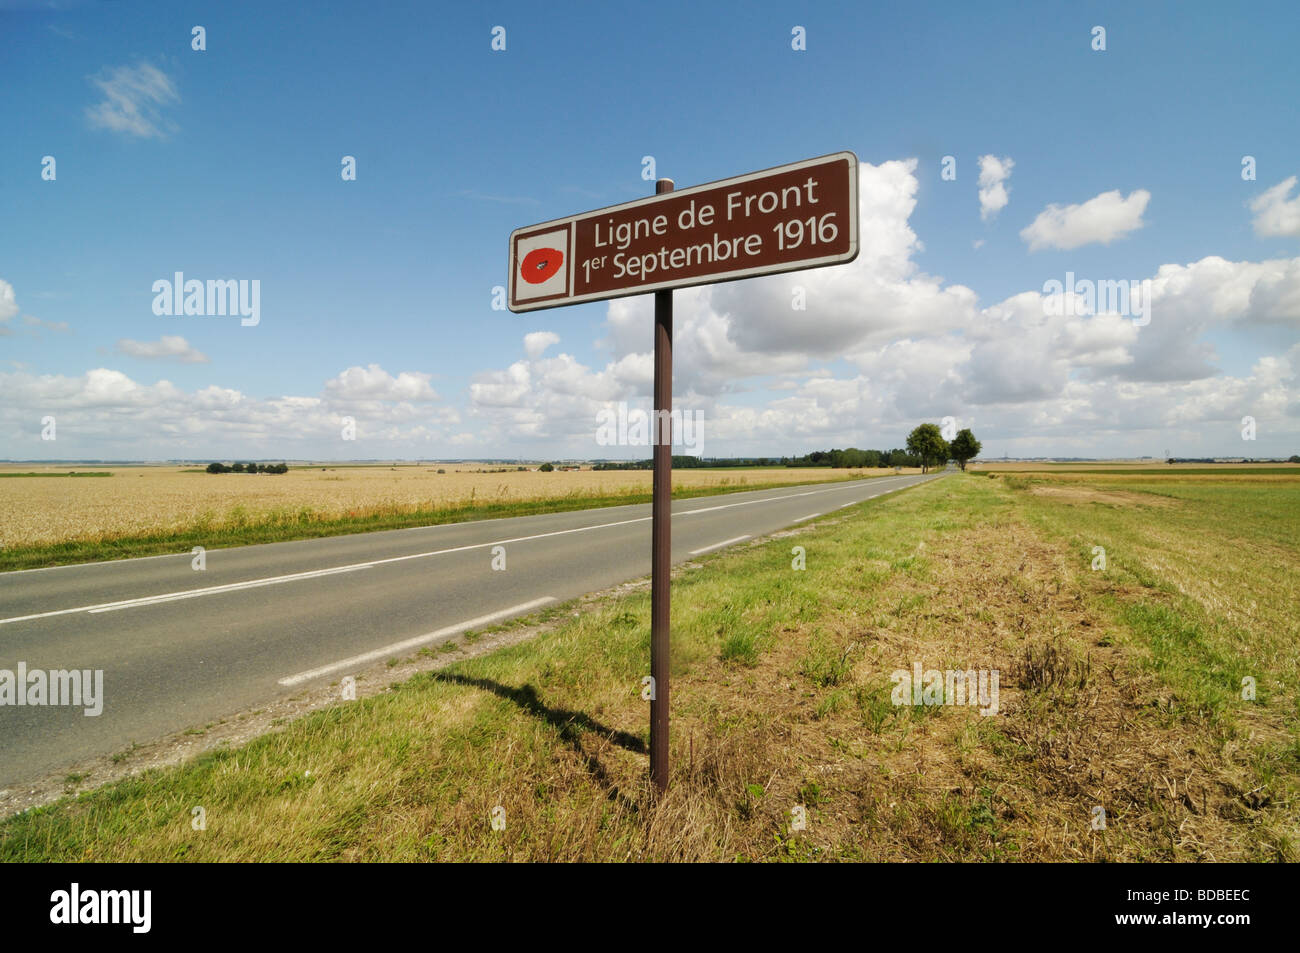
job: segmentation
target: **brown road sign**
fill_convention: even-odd
[[[509,310],[520,312],[850,262],[858,256],[857,157],[851,152],[841,152],[514,230],[509,239]]]

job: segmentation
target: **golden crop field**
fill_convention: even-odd
[[[0,473],[56,473],[64,476],[0,478],[0,546],[39,545],[71,540],[178,531],[206,522],[214,527],[256,521],[272,514],[296,513],[308,508],[318,519],[484,503],[518,502],[584,495],[617,495],[649,492],[651,471],[573,471],[475,472],[492,468],[483,464],[447,464],[395,466],[320,466],[279,474],[209,474],[181,466],[63,467],[12,464],[0,466]],[[886,471],[766,468],[725,470],[675,470],[674,487],[761,487],[770,483],[814,482],[841,479],[851,474],[880,474]],[[112,477],[68,477],[67,473],[110,472]]]

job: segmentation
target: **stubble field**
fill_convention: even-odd
[[[483,510],[483,516],[521,515],[524,504],[563,503],[567,508],[639,501],[651,491],[651,471],[492,471],[493,466],[480,464],[444,464],[409,466],[329,466],[291,469],[287,474],[209,474],[192,467],[168,466],[104,467],[44,467],[27,464],[0,468],[0,494],[0,550],[30,549],[76,542],[91,543],[173,536],[182,542],[192,535],[263,527],[280,530],[346,521],[349,531],[390,528],[410,516]],[[883,470],[739,468],[732,470],[675,470],[673,487],[685,495],[894,473]],[[103,478],[81,478],[88,472],[112,474]],[[251,535],[246,542],[267,541]]]

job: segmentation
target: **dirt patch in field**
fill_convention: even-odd
[[[1135,493],[1116,490],[1102,490],[1079,485],[1057,486],[1033,485],[1029,492],[1036,496],[1046,497],[1054,501],[1070,504],[1083,503],[1095,503],[1118,506],[1135,506],[1170,507],[1176,504],[1171,498],[1150,494]]]

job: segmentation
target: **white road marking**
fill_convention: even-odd
[[[278,680],[279,685],[292,687],[306,681],[343,669],[362,665],[398,654],[441,638],[493,623],[504,618],[525,613],[531,610],[558,601],[553,597],[547,596],[456,624],[419,636],[399,642]]]
[[[307,578],[313,578],[371,568],[371,564],[358,564],[335,569],[321,570],[281,577],[237,583],[197,590],[185,591],[149,597],[144,597],[115,604],[109,604],[85,610],[92,614],[109,612],[166,602],[175,601],[220,592],[226,592],[254,588]]]
[[[690,551],[690,555],[698,555],[736,543],[751,538],[750,535],[743,535],[738,537]]]
[[[328,569],[309,571],[192,590],[186,590],[107,603],[97,604],[0,619],[0,625],[82,612],[97,613],[264,586],[273,585],[370,568],[380,565],[455,553],[649,521],[651,516],[641,517],[481,543],[401,556],[380,559]],[[857,487],[856,481],[827,488],[712,506],[671,514],[677,517],[837,491]],[[816,513],[793,521],[798,522],[822,514]],[[896,480],[904,477],[886,477],[879,480]]]
[[[810,519],[818,517],[822,515],[821,513],[814,513],[801,517],[792,522],[799,522]]]
[[[193,590],[189,590],[115,602],[52,611],[5,619],[0,619],[0,624],[43,618],[79,612],[102,612],[161,602],[170,601],[210,594],[277,584],[307,578],[312,578],[370,568],[374,563],[364,563],[330,569],[310,571]]]

